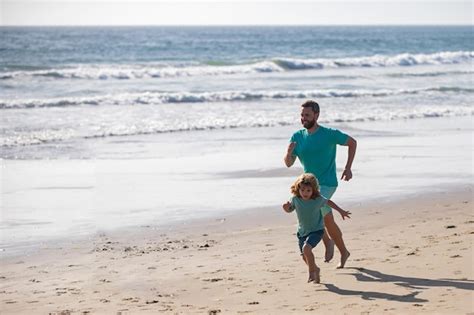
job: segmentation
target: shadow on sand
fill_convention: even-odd
[[[444,279],[431,279],[408,277],[387,274],[377,271],[364,268],[346,268],[346,270],[354,269],[358,272],[351,273],[358,281],[365,282],[381,282],[385,283],[390,282],[400,286],[418,290],[406,295],[398,295],[373,291],[368,291],[348,290],[340,288],[332,284],[323,284],[328,291],[342,295],[360,295],[362,299],[368,300],[383,299],[392,301],[407,302],[411,303],[418,302],[428,302],[428,300],[415,297],[423,290],[432,287],[448,287],[465,290],[474,290],[474,281],[470,280]]]

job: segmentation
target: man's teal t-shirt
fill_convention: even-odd
[[[310,135],[306,129],[302,129],[294,133],[289,142],[296,142],[296,146],[293,152],[294,155],[298,157],[304,169],[304,173],[311,173],[316,176],[320,184],[319,185],[336,187],[338,184],[336,170],[336,146],[345,144],[348,139],[348,135],[339,130],[325,127],[320,125],[318,129]]]
[[[298,197],[294,196],[290,200],[292,208],[294,208],[296,212],[298,220],[298,234],[302,237],[307,236],[309,233],[322,230],[324,229],[324,223],[323,216],[321,212],[321,208],[327,203],[327,199],[321,196],[317,197],[316,199],[304,200]]]

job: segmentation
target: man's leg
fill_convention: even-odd
[[[334,255],[334,241],[329,237],[328,232],[325,228],[323,237],[323,241],[325,248],[325,262],[330,262],[332,259]],[[320,186],[320,191],[321,195],[327,199],[330,199],[335,192],[337,187],[324,186]],[[325,205],[322,209],[321,211],[323,216],[326,216],[327,214],[332,212],[331,208],[329,206]]]
[[[345,245],[342,235],[341,231],[335,222],[331,211],[324,216],[324,221],[325,227],[330,236],[334,242],[341,254],[341,259],[339,264],[337,268],[343,268],[350,254]]]
[[[342,232],[334,221],[334,217],[331,208],[326,204],[321,210],[321,212],[324,217],[324,225],[325,229],[323,239],[324,245],[326,248],[325,261],[328,262],[331,260],[334,254],[334,242],[341,255],[341,260],[337,268],[343,268],[350,254],[346,247],[342,238]],[[321,194],[324,198],[329,199],[333,196],[336,191],[337,187],[321,186],[320,189]]]
[[[325,228],[323,236],[323,241],[325,248],[325,258],[324,262],[330,262],[332,259],[334,255],[334,241],[329,237],[327,232]]]

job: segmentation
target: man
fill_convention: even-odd
[[[348,181],[352,178],[352,173],[351,168],[355,155],[357,144],[356,140],[336,129],[333,129],[322,126],[317,123],[320,111],[318,103],[310,100],[301,105],[301,122],[305,128],[295,132],[291,138],[284,160],[287,167],[291,167],[294,163],[297,157],[300,161],[304,169],[304,173],[311,173],[315,175],[319,181],[321,194],[326,198],[330,199],[336,190],[338,184],[336,170],[336,145],[348,146],[348,155],[346,164],[341,179]],[[341,256],[340,262],[337,268],[343,268],[350,254],[346,248],[343,240],[341,231],[335,222],[331,209],[327,206],[322,209],[324,217],[324,222],[326,230],[323,237],[323,241],[326,248],[325,261],[328,262],[332,259],[334,251],[334,242],[340,252]],[[327,234],[333,239],[330,239]]]

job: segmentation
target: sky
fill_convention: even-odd
[[[412,0],[389,1],[385,0],[349,0],[279,1],[259,0],[255,1],[245,0],[234,1],[230,0],[175,0],[123,0],[119,1],[113,0],[56,0],[52,1],[38,0],[0,0],[0,26],[21,25],[177,25],[472,25],[473,17],[472,1],[444,0],[440,1]]]

